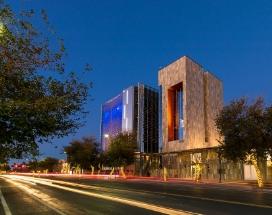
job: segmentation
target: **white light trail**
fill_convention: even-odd
[[[5,214],[6,215],[12,215],[12,214],[4,197],[0,188],[0,198]]]
[[[11,183],[23,191],[28,194],[33,198],[48,208],[49,208],[54,211],[58,214],[63,215],[67,215],[67,214],[61,211],[60,208],[64,209],[65,207],[66,209],[70,206],[63,204],[65,203],[61,203],[56,199],[52,198],[48,195],[39,191],[39,190],[31,188],[31,187],[24,184],[23,183],[26,183],[26,180],[20,180],[24,182],[22,183],[19,183],[20,179],[16,178],[14,181],[14,177],[12,180],[8,180],[9,183]],[[27,183],[30,184],[31,184],[31,182]],[[71,210],[70,208],[69,210]],[[6,215],[8,215],[7,213]]]
[[[170,215],[183,215],[192,214],[192,213],[185,211],[168,208],[151,204],[145,202],[137,201],[131,199],[123,198],[101,194],[96,193],[88,191],[74,189],[74,188],[67,187],[59,185],[56,183],[60,183],[68,185],[74,184],[76,183],[66,182],[61,182],[57,180],[30,178],[32,177],[21,176],[10,175],[4,177],[7,178],[11,180],[21,178],[25,180],[28,180],[37,184],[40,184],[45,185],[63,190],[88,196],[115,202],[141,208],[148,210]],[[84,184],[82,187],[85,186]]]
[[[35,178],[27,176],[10,175],[10,176],[17,177],[25,177],[29,180],[38,180],[37,185],[40,180],[46,181],[48,183],[60,184],[69,186],[78,187],[85,189],[90,189],[102,191],[106,191],[110,192],[114,190],[127,193],[130,192],[136,193],[143,194],[143,193],[150,194],[175,197],[181,197],[198,200],[207,201],[211,201],[217,203],[223,203],[227,204],[240,205],[253,207],[266,208],[272,209],[272,206],[268,205],[250,203],[244,202],[240,202],[227,200],[204,197],[188,195],[180,194],[168,193],[164,192],[148,191],[136,189],[130,189],[128,190],[124,189],[112,188],[108,188],[96,186],[86,185],[58,180],[47,179],[43,178]],[[59,176],[59,174],[49,174],[47,175],[52,175]],[[65,175],[63,176],[71,177],[71,175]],[[187,212],[185,213],[191,214],[193,213],[185,211]],[[249,192],[247,191],[242,191],[245,192]]]

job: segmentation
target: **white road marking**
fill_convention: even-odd
[[[72,192],[84,195],[102,199],[110,201],[118,202],[119,203],[128,205],[141,208],[152,211],[170,215],[182,215],[195,214],[197,213],[193,213],[186,211],[169,208],[164,207],[139,201],[137,201],[130,199],[117,197],[101,194],[94,193],[94,192],[79,190],[55,184],[51,184],[53,180],[43,179],[39,179],[29,178],[29,180],[38,184],[46,185],[52,187]],[[6,176],[5,178],[11,179],[15,177],[13,176]],[[17,186],[20,186],[18,182],[12,182],[14,183],[18,183]],[[27,180],[27,177],[24,177],[25,180]],[[14,178],[19,178],[18,176]],[[30,190],[29,187],[28,190]]]
[[[1,201],[5,214],[6,215],[12,215],[11,211],[10,210],[4,197],[2,193],[1,188],[0,189],[0,197]]]

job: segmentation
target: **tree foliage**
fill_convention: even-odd
[[[0,163],[0,173],[2,171],[6,171],[10,170],[10,165],[9,167],[8,163]]]
[[[68,146],[64,147],[64,150],[67,155],[67,161],[74,167],[80,165],[81,168],[86,169],[90,169],[92,164],[93,166],[97,165],[98,145],[98,144],[95,138],[91,137],[85,137],[80,140],[75,140],[71,142]]]
[[[44,159],[39,161],[37,160],[33,160],[28,163],[27,166],[30,171],[43,171],[47,170],[49,172],[56,172],[60,170],[59,166],[59,160],[55,158],[51,157],[47,157]]]
[[[35,160],[29,162],[28,165],[27,164],[29,170],[34,171],[42,171],[47,170],[49,172],[54,172],[59,171],[59,160],[55,158],[51,157],[47,157],[44,159],[39,161]]]
[[[269,152],[271,154],[272,144],[271,146],[272,116],[272,107],[265,107],[263,99],[259,98],[251,104],[244,98],[232,102],[227,106],[225,106],[218,117],[216,121],[216,125],[221,136],[222,137],[221,144],[223,151],[224,156],[234,161],[239,160],[245,161],[248,155],[253,154],[257,157],[262,158],[266,158]]]
[[[268,107],[265,107],[263,98],[256,99],[253,103],[250,103],[244,98],[231,102],[229,105],[225,106],[219,115],[216,120],[216,125],[221,136],[221,149],[225,158],[235,161],[240,160],[244,162],[249,162],[253,164],[257,174],[260,188],[263,184],[262,174],[260,168],[262,161],[266,160],[269,154],[272,155],[272,106]]]
[[[47,142],[57,137],[62,137],[74,131],[80,126],[85,115],[84,105],[86,102],[90,85],[86,82],[79,79],[76,73],[68,72],[65,68],[64,58],[66,53],[63,42],[54,32],[51,27],[44,9],[39,13],[35,13],[33,10],[23,11],[19,14],[15,14],[10,7],[1,1],[0,4],[0,158],[20,158],[25,154],[36,154],[38,149],[38,143]],[[39,19],[44,26],[38,25],[40,29],[47,29],[47,31],[41,31],[32,24],[37,23]]]
[[[107,153],[108,161],[113,167],[120,167],[128,165],[134,162],[134,153],[136,149],[137,145],[136,139],[135,135],[127,133],[121,133],[112,139],[110,141],[109,149]]]
[[[39,161],[38,165],[40,170],[47,170],[49,172],[53,172],[59,169],[58,167],[59,161],[58,159],[51,157],[47,157],[43,160]]]

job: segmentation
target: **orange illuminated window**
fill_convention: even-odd
[[[167,109],[168,129],[168,141],[178,140],[182,140],[183,138],[183,89],[182,82],[178,84],[173,86],[168,89],[168,102]]]

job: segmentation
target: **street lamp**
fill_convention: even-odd
[[[103,140],[104,144],[104,150],[106,150],[106,148],[108,145],[109,140],[110,138],[109,134],[105,133],[107,134],[104,134],[105,141],[106,140],[108,140],[104,142]],[[103,147],[103,146],[102,145],[102,147]]]

